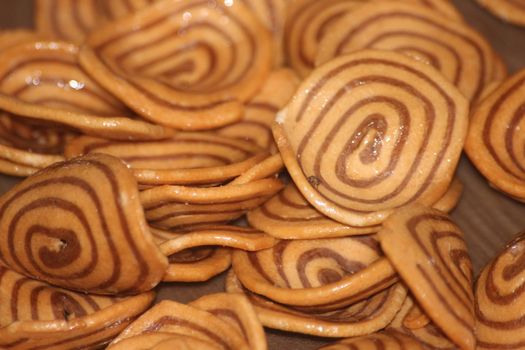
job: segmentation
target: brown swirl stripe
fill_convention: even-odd
[[[525,2],[522,0],[477,0],[477,2],[494,15],[505,21],[521,26],[525,26]]]
[[[243,288],[243,287],[232,271],[227,275],[226,290],[230,293],[244,293],[255,308],[257,314],[263,325],[270,328],[293,332],[328,337],[351,337],[369,334],[384,328],[394,317],[401,307],[406,296],[406,289],[398,283],[362,301],[352,305],[330,311],[300,311],[293,307],[272,301]]]
[[[408,295],[401,309],[387,329],[406,334],[420,343],[427,349],[436,350],[452,350],[457,349],[457,346],[451,342],[435,324],[430,322],[423,327],[415,329],[411,329],[405,326],[406,321],[411,311],[416,304],[410,294]]]
[[[273,130],[286,167],[297,186],[310,203],[327,216],[352,226],[370,226],[380,223],[394,208],[416,201],[431,205],[444,195],[449,185],[460,154],[468,123],[468,104],[460,92],[432,68],[393,52],[367,50],[340,57],[315,70],[301,86],[299,92],[280,116]]]
[[[331,35],[322,40],[319,46],[319,53],[316,59],[316,65],[326,62],[330,59],[341,54],[367,48],[374,49],[397,51],[423,62],[431,64],[453,82],[466,97],[472,101],[477,101],[486,85],[491,82],[494,65],[493,52],[487,41],[476,32],[462,22],[450,20],[425,7],[399,2],[384,1],[380,3],[371,3],[363,6],[349,13],[334,27]]]
[[[0,226],[3,234],[0,238],[0,262],[23,274],[48,281],[53,284],[71,289],[101,293],[135,293],[151,289],[159,282],[167,265],[166,259],[158,249],[149,234],[138,197],[136,182],[123,163],[117,159],[106,155],[98,154],[75,159],[52,166],[27,179],[9,191],[0,201]]]
[[[199,299],[188,305],[180,304],[173,301],[162,301],[149,310],[123,331],[114,341],[109,348],[124,340],[138,335],[151,334],[158,332],[175,334],[192,337],[202,340],[210,342],[222,349],[250,349],[250,346],[238,328],[227,321],[199,307]],[[213,296],[206,296],[203,306],[214,306],[209,302]],[[242,307],[249,308],[249,304]]]
[[[232,123],[241,117],[242,108],[241,103],[254,95],[269,72],[271,64],[271,38],[269,33],[241,2],[235,2],[229,7],[218,1],[214,6],[202,0],[185,1],[165,1],[156,3],[135,14],[118,20],[92,33],[87,40],[87,45],[80,55],[81,63],[99,83],[108,89],[144,118],[169,126],[182,129],[209,129]]]
[[[442,212],[419,205],[411,205],[397,211],[386,220],[378,234],[383,250],[412,292],[422,308],[431,320],[455,343],[462,349],[475,349],[476,339],[474,333],[475,324],[474,313],[474,300],[472,288],[472,266],[467,250],[462,231]]]
[[[353,338],[347,338],[333,344],[321,347],[317,350],[420,350],[427,349],[420,342],[408,336],[393,330],[387,330],[365,336]]]
[[[33,41],[12,47],[0,53],[0,109],[13,114],[12,118],[22,117],[36,123],[54,127],[62,127],[79,130],[87,134],[118,139],[156,139],[168,137],[172,132],[164,128],[135,119],[129,118],[130,111],[116,99],[112,97],[84,72],[77,63],[78,49],[75,45],[63,42],[41,41]]]
[[[479,104],[473,109],[471,124],[465,146],[467,154],[478,170],[498,189],[520,200],[525,199],[525,160],[523,159],[521,145],[522,141],[521,130],[525,121],[525,100],[523,96],[525,89],[525,70],[522,70],[505,80],[500,86],[495,89]]]
[[[520,233],[515,239],[508,243],[504,250],[485,267],[477,281],[475,290],[476,304],[476,313],[478,345],[478,349],[522,349],[525,343],[523,328],[525,324],[525,314],[524,309],[525,297],[524,293],[525,287],[522,276],[525,269],[525,233]]]
[[[293,71],[284,68],[275,70],[269,75],[266,81],[257,95],[248,101],[245,106],[243,119],[236,123],[219,129],[215,131],[217,134],[250,141],[269,151],[274,152],[276,148],[271,131],[271,127],[279,110],[286,105],[295,92],[299,84],[299,80]]]
[[[0,347],[11,349],[77,349],[92,348],[108,343],[110,339],[114,337],[153,302],[154,293],[146,293],[128,298],[122,298],[98,296],[74,292],[54,287],[43,282],[29,279],[1,266],[0,271]]]
[[[254,252],[234,251],[233,256],[233,267],[238,277],[245,287],[254,292],[286,305],[294,305],[306,310],[333,310],[352,304],[384,289],[396,282],[396,275],[388,261],[381,258],[375,239],[369,236],[343,238],[308,240],[282,241],[272,248]]]
[[[252,143],[223,136],[214,135],[202,132],[179,132],[172,138],[166,140],[153,142],[116,142],[103,139],[84,136],[78,137],[67,144],[64,154],[67,158],[90,153],[104,153],[118,157],[127,163],[133,170],[135,176],[140,184],[147,185],[201,185],[221,183],[240,175],[264,159],[268,154]]]
[[[232,294],[220,293],[218,294],[213,294],[202,297],[190,303],[189,305],[211,313],[232,326],[238,333],[242,335],[245,340],[249,345],[251,350],[267,350],[267,345],[265,333],[252,305],[250,303],[247,297],[239,294],[234,295]]]

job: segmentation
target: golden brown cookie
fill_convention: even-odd
[[[226,136],[250,141],[267,150],[274,152],[276,148],[271,130],[271,126],[275,119],[277,112],[287,104],[295,92],[300,82],[298,78],[294,72],[288,69],[280,69],[272,72],[256,96],[245,104],[244,113],[243,117],[240,121],[230,125],[213,131],[215,133]]]
[[[271,46],[271,34],[239,0],[231,3],[215,2],[213,7],[207,2],[196,0],[159,1],[133,15],[123,17],[100,28],[90,34],[80,55],[80,63],[97,81],[145,119],[174,128],[189,130],[217,128],[239,120],[242,116],[242,103],[254,96],[269,73],[272,65]]]
[[[381,330],[389,324],[401,307],[406,297],[407,290],[401,284],[397,283],[383,291],[355,304],[331,311],[320,311],[299,309],[277,303],[244,289],[232,270],[228,275],[226,283],[226,290],[231,293],[245,293],[254,307],[261,322],[265,327],[291,332],[327,337],[352,337],[369,334]]]
[[[115,139],[134,139],[151,140],[169,137],[173,132],[166,128],[139,120],[130,118],[130,111],[95,82],[78,66],[78,47],[70,43],[49,41],[34,41],[10,47],[0,53],[0,109],[13,114],[13,119],[22,116],[36,123],[47,124],[75,129],[87,134]]]
[[[231,252],[227,247],[249,251],[255,251],[272,247],[277,243],[276,239],[260,231],[254,229],[229,225],[217,225],[192,228],[172,232],[151,228],[152,233],[161,251],[167,256],[170,263],[163,280],[168,281],[182,281],[187,282],[204,281],[224,271],[231,265]]]
[[[474,300],[472,288],[472,266],[462,231],[442,212],[419,205],[411,205],[394,212],[383,224],[383,228],[379,231],[378,236],[382,249],[411,291],[421,307],[432,321],[455,343],[462,349],[474,349],[476,345],[474,309]]]
[[[525,200],[525,160],[522,155],[523,139],[521,131],[524,126],[524,115],[523,108],[525,88],[525,70],[521,70],[506,80],[489,94],[480,104],[476,105],[472,113],[471,122],[465,146],[465,151],[474,165],[487,179],[497,189],[519,200]]]
[[[525,0],[477,0],[478,3],[494,15],[505,21],[521,26],[525,26]]]
[[[250,169],[268,156],[267,152],[250,142],[202,132],[180,132],[170,139],[152,142],[119,142],[85,136],[78,137],[67,144],[64,155],[68,158],[88,153],[103,153],[115,156],[129,164],[140,185],[205,185],[222,183],[238,176]]]
[[[30,30],[24,29],[13,29],[11,30],[0,30],[0,52],[8,48],[25,42],[29,42],[34,41],[38,39],[38,34]]]
[[[25,275],[43,280],[55,285],[75,290],[105,294],[126,293],[136,293],[152,289],[162,278],[167,265],[167,260],[154,243],[147,226],[139,199],[136,181],[124,164],[118,159],[107,155],[95,154],[55,164],[26,179],[1,197],[0,208],[0,263]]]
[[[523,295],[524,286],[523,271],[523,263],[525,256],[525,233],[520,233],[515,239],[508,243],[504,250],[485,267],[478,278],[475,289],[476,305],[476,331],[478,342],[478,349],[522,349],[525,341],[525,335],[522,329],[525,316],[525,299]]]
[[[487,41],[480,35],[463,22],[453,21],[423,6],[396,1],[383,1],[366,4],[349,13],[324,37],[319,46],[319,52],[316,58],[316,65],[320,65],[339,55],[363,49],[374,49],[394,51],[402,53],[418,61],[426,63],[437,69],[465,95],[470,101],[477,101],[484,88],[492,80],[494,67],[494,53]]]
[[[370,236],[355,236],[346,238],[282,241],[271,248],[255,252],[233,251],[233,265],[236,275],[244,286],[251,291],[283,304],[315,310],[334,310],[354,303],[383,290],[397,281],[397,275],[389,261],[383,257],[375,239]]]
[[[444,350],[457,350],[457,346],[452,343],[434,323],[430,322],[421,327],[411,329],[406,326],[408,316],[417,304],[414,303],[413,297],[409,294],[404,303],[401,309],[397,314],[392,322],[387,329],[396,331],[407,335],[424,345],[425,349]]]
[[[129,326],[114,340],[109,349],[126,339],[136,336],[156,332],[176,334],[192,337],[217,345],[222,349],[237,349],[241,350],[266,349],[266,340],[260,335],[264,333],[255,313],[247,299],[241,295],[232,295],[216,294],[206,296],[187,305],[182,304],[172,301],[163,301],[156,305]],[[248,339],[248,335],[255,336]],[[245,331],[241,332],[244,326]]]
[[[401,333],[391,330],[387,330],[365,336],[353,338],[346,338],[336,343],[321,347],[317,350],[374,350],[378,349],[391,350],[422,350],[426,349],[423,344],[412,338]]]
[[[5,349],[27,350],[46,349],[60,350],[77,349],[97,349],[106,344],[143,312],[147,309],[154,299],[154,294],[150,292],[127,298],[100,296],[74,292],[51,286],[43,282],[30,279],[0,266],[0,348]]]
[[[435,203],[434,203],[432,207],[446,213],[450,212],[455,208],[459,201],[463,192],[464,185],[458,177],[455,177],[449,187],[445,195]]]
[[[137,335],[125,339],[107,348],[109,350],[166,350],[170,349],[185,350],[220,350],[225,349],[219,345],[190,336],[161,332],[156,332]]]
[[[365,50],[337,58],[315,70],[303,83],[289,105],[281,112],[273,129],[277,143],[287,169],[301,193],[319,211],[337,221],[353,226],[372,226],[381,223],[395,208],[414,202],[433,205],[445,194],[450,185],[462,148],[468,124],[468,103],[458,90],[433,68],[395,52]]]

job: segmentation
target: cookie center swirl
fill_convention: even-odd
[[[62,292],[56,292],[52,293],[50,299],[52,307],[53,313],[56,319],[60,319],[69,320],[74,317],[76,318],[88,315],[86,311],[79,302],[70,296]]]
[[[34,248],[29,251],[37,250],[40,261],[46,266],[53,269],[65,267],[73,263],[81,254],[80,243],[77,238],[75,232],[69,229],[57,228],[47,228],[40,225],[34,225],[29,228],[26,237],[26,244]]]

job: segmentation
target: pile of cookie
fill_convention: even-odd
[[[525,200],[525,161],[521,158],[525,71],[508,78],[504,63],[486,40],[469,26],[448,0],[204,0],[35,0],[36,31],[19,30],[0,32],[0,173],[26,178],[0,197],[0,347],[11,349],[171,349],[267,349],[263,327],[323,337],[344,339],[322,349],[369,348],[517,348],[523,341],[520,329],[525,310],[521,297],[525,236],[520,236],[485,268],[474,287],[472,266],[462,230],[447,215],[459,201],[463,185],[454,175],[463,149],[494,187],[519,200]],[[159,282],[202,282],[227,270],[225,293],[207,295],[187,305],[166,300],[151,307]]]

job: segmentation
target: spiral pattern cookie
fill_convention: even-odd
[[[426,348],[422,344],[410,337],[392,330],[386,330],[366,336],[344,339],[334,344],[333,344],[319,348],[318,350],[387,350],[422,350]]]
[[[437,69],[446,77],[471,101],[477,101],[486,85],[491,82],[494,68],[494,54],[492,49],[485,39],[466,24],[458,21],[453,21],[425,7],[401,2],[383,1],[384,2],[366,4],[347,14],[320,43],[318,55],[316,57],[316,65],[322,64],[339,55],[363,49],[374,49],[394,51],[402,53],[418,61],[426,63]]]
[[[18,272],[68,289],[105,294],[134,293],[152,289],[162,278],[167,265],[166,257],[159,251],[148,231],[135,180],[124,164],[116,158],[100,154],[96,154],[53,165],[28,178],[3,195],[0,202],[0,263]]]
[[[416,201],[430,206],[438,201],[448,189],[462,149],[468,124],[468,103],[458,90],[433,68],[395,52],[366,50],[337,58],[315,70],[303,83],[289,105],[281,112],[272,130],[287,169],[301,193],[317,210],[337,221],[353,226],[370,226],[379,224],[396,208]]]
[[[476,305],[476,325],[478,344],[478,349],[522,349],[525,341],[525,337],[522,330],[523,321],[525,317],[525,300],[523,296],[523,263],[525,255],[525,233],[520,233],[515,239],[508,243],[504,250],[485,267],[478,278],[475,289]]]
[[[303,310],[277,303],[251,292],[243,287],[231,270],[226,280],[226,290],[231,293],[245,293],[254,307],[258,317],[265,327],[291,332],[327,337],[354,337],[373,333],[386,327],[392,320],[401,307],[406,297],[407,291],[401,284],[397,283],[383,291],[355,304],[330,311]]]
[[[283,304],[318,310],[333,310],[352,304],[386,288],[397,281],[397,276],[392,266],[381,254],[376,240],[369,236],[354,236],[346,238],[282,241],[272,248],[254,252],[234,251],[233,256],[233,267],[237,277],[245,287],[251,291]]]
[[[521,70],[506,80],[473,109],[471,123],[465,146],[465,151],[474,165],[492,185],[501,191],[521,201],[525,200],[525,160],[522,155],[522,148],[525,140],[520,133],[525,121],[524,114],[525,102],[523,96],[525,89],[525,70]]]
[[[286,69],[280,69],[272,72],[256,96],[246,103],[242,120],[231,125],[215,130],[214,133],[234,138],[250,141],[267,150],[274,152],[276,148],[272,134],[271,127],[279,110],[285,106],[296,91],[300,81],[293,71]]]
[[[271,70],[271,34],[240,1],[229,4],[196,0],[174,0],[158,2],[134,14],[117,20],[91,33],[80,55],[80,62],[93,78],[144,118],[160,124],[179,129],[191,130],[216,128],[240,120],[242,112],[242,103],[253,97]]]
[[[225,302],[223,294],[205,296],[205,300],[197,300],[187,305],[182,304],[172,301],[163,301],[156,305],[129,326],[114,340],[108,349],[124,340],[135,336],[157,332],[176,334],[193,337],[213,344],[222,349],[251,349],[252,341],[265,342],[259,345],[253,349],[266,349],[265,339],[259,336],[253,339],[247,339],[248,334],[259,334],[263,332],[260,324],[257,320],[255,313],[249,302],[242,295],[229,295],[225,297],[231,302]],[[216,301],[222,301],[222,305],[216,305],[212,299],[217,297]],[[244,326],[245,332],[240,331]]]
[[[507,22],[515,24],[519,26],[525,26],[525,1],[521,0],[477,0],[478,3],[494,15]]]
[[[150,292],[127,298],[106,297],[73,292],[51,286],[45,283],[29,279],[4,267],[0,267],[0,348],[5,349],[27,350],[44,349],[64,350],[69,349],[92,349],[99,348],[107,343],[143,312],[147,309],[154,299],[154,294]]]
[[[180,132],[170,139],[153,142],[119,142],[85,136],[78,137],[67,144],[64,155],[68,158],[91,153],[103,153],[115,156],[129,164],[140,185],[204,185],[221,183],[240,175],[265,159],[268,154],[262,149],[249,142],[202,132]]]
[[[110,95],[86,74],[78,65],[78,47],[70,43],[49,41],[34,41],[10,47],[0,53],[0,109],[10,113],[14,118],[23,117],[39,124],[65,127],[83,132],[87,134],[115,139],[134,139],[151,140],[169,137],[173,132],[166,128],[136,119],[130,118],[130,111],[122,104]]]
[[[398,210],[383,223],[383,227],[378,234],[382,249],[395,267],[397,271],[414,295],[419,304],[431,320],[455,343],[462,349],[474,349],[476,345],[474,309],[474,300],[472,288],[472,264],[467,250],[463,232],[442,212],[419,205],[412,205]]]

